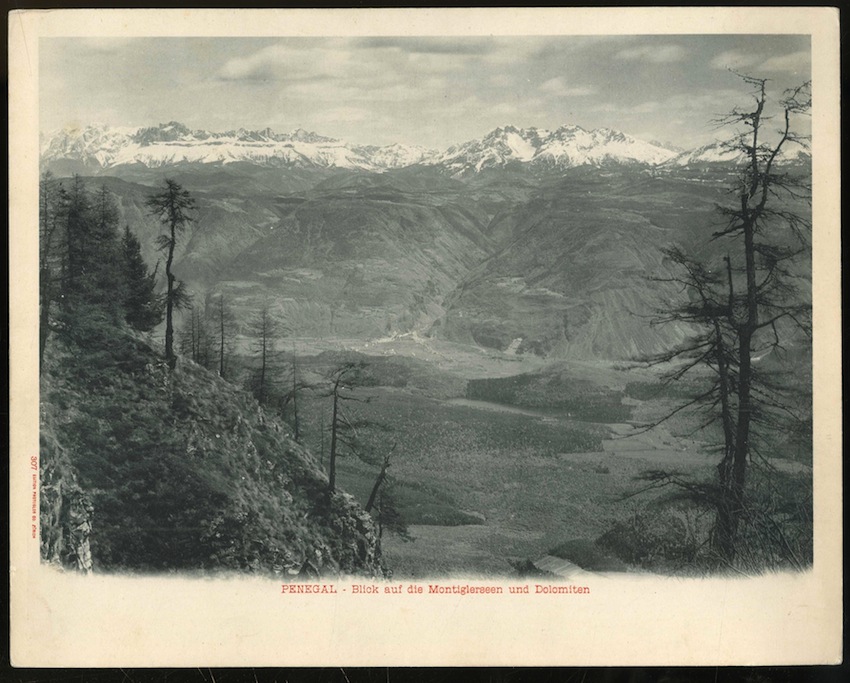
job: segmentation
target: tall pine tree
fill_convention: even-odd
[[[56,319],[56,329],[80,342],[87,340],[93,343],[104,336],[104,326],[114,326],[123,319],[123,279],[120,267],[120,246],[117,228],[118,211],[112,195],[104,188],[92,197],[82,177],[77,175],[72,178],[66,191],[62,186],[58,189],[57,206],[62,257],[59,267],[59,310]]]
[[[195,207],[195,202],[188,191],[172,179],[164,179],[165,187],[159,192],[149,197],[147,203],[150,213],[158,219],[167,232],[158,237],[158,248],[166,254],[166,284],[165,305],[166,311],[165,354],[168,365],[173,370],[176,365],[176,356],[174,352],[174,343],[173,312],[189,305],[190,299],[183,283],[177,280],[173,272],[174,257],[178,239],[193,219],[189,214]]]
[[[130,326],[137,330],[146,332],[151,330],[163,320],[163,310],[161,297],[156,294],[156,284],[158,265],[153,271],[149,271],[141,255],[140,242],[130,230],[129,226],[125,226],[121,244],[122,248],[124,280],[126,289],[126,295],[124,301],[125,319]]]

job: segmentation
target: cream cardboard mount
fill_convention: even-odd
[[[838,12],[830,8],[676,8],[380,10],[71,10],[12,12],[9,24],[11,446],[10,450],[11,654],[14,666],[43,667],[104,666],[617,665],[777,665],[838,663],[842,658],[841,451],[839,221],[839,81]],[[738,34],[794,34],[811,36],[813,114],[814,470],[815,530],[813,568],[803,573],[698,579],[593,574],[574,577],[570,584],[469,577],[423,581],[338,581],[295,584],[249,576],[127,575],[63,572],[40,562],[38,520],[39,386],[38,379],[38,205],[40,122],[52,118],[44,109],[52,92],[64,86],[53,73],[41,71],[40,50],[47,40],[62,37],[108,46],[129,38],[235,37],[385,37],[440,36],[457,40],[470,37],[676,35],[676,45],[687,45],[687,36]],[[563,88],[565,97],[580,98],[578,86],[552,81],[547,89]],[[233,68],[250,68],[247,56]],[[663,50],[656,59],[675,57]],[[167,89],[150,96],[168,97]]]

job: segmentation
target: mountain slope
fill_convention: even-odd
[[[249,570],[284,574],[296,573],[309,561],[320,573],[380,574],[374,529],[369,515],[347,494],[337,492],[329,502],[325,497],[327,480],[310,454],[290,438],[288,429],[237,388],[184,359],[171,375],[162,357],[140,339],[125,331],[97,329],[82,345],[56,338],[51,342],[42,378],[41,457],[41,508],[42,558],[49,562],[99,570]]]
[[[441,302],[459,280],[488,254],[491,247],[483,231],[487,218],[480,208],[442,194],[409,193],[381,184],[316,193],[293,205],[289,213],[220,271],[219,287],[228,291],[235,307],[246,310],[257,308],[262,300],[272,301],[278,312],[300,336],[367,338],[420,328],[442,314]]]
[[[533,199],[499,215],[490,225],[489,234],[503,245],[499,251],[472,272],[446,301],[446,316],[435,324],[431,333],[444,338],[519,353],[531,353],[553,357],[591,359],[625,359],[657,351],[681,339],[687,330],[678,326],[652,327],[647,319],[667,298],[676,295],[675,288],[650,280],[668,273],[659,247],[670,242],[692,243],[694,235],[709,229],[715,220],[714,203],[722,198],[723,184],[702,184],[626,171],[601,173],[597,170],[574,169],[560,181],[545,186]]]

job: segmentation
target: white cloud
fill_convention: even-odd
[[[729,50],[719,54],[711,60],[711,65],[716,68],[747,69],[756,74],[763,72],[794,72],[807,71],[810,67],[810,53],[806,51],[799,51],[783,55],[769,56],[763,53],[746,53],[739,50]]]
[[[731,89],[719,89],[683,94],[676,94],[660,100],[649,100],[632,105],[620,105],[610,102],[602,103],[592,108],[591,111],[614,113],[621,115],[633,115],[650,114],[658,112],[683,114],[698,113],[707,113],[712,116],[732,107],[741,97],[741,92]]]
[[[518,123],[525,126],[525,123],[515,120],[518,114],[518,108],[516,104],[511,102],[502,102],[499,103],[487,105],[487,111],[489,115],[497,116],[502,120],[512,123]],[[544,104],[540,99],[534,98],[524,98],[522,102],[522,110],[525,112],[533,112],[538,111],[542,108]],[[530,119],[534,122],[534,117]]]
[[[316,121],[322,123],[330,123],[368,121],[374,118],[373,112],[359,107],[354,107],[344,106],[320,111],[315,118]]]
[[[568,86],[562,77],[556,77],[548,80],[541,84],[539,89],[545,93],[565,97],[581,97],[590,95],[596,92],[595,87],[585,86]]]
[[[525,38],[523,40],[505,39],[496,39],[493,44],[493,49],[486,54],[476,56],[478,61],[495,66],[513,67],[517,64],[535,62],[541,49],[541,41]]]
[[[739,50],[728,50],[719,54],[712,59],[711,64],[714,68],[723,69],[729,68],[734,69],[748,68],[758,64],[764,59],[763,55],[756,53],[746,53]]]
[[[405,66],[409,65],[413,67],[417,73],[444,73],[457,71],[459,67],[459,62],[470,59],[468,56],[443,53],[412,53],[406,56],[406,63],[402,62]]]
[[[784,71],[793,73],[803,71],[808,71],[810,68],[810,53],[807,51],[800,51],[784,55],[772,57],[760,65],[759,69],[765,71]]]
[[[220,68],[218,75],[222,80],[235,81],[268,81],[289,83],[308,81],[336,81],[340,83],[370,87],[381,87],[390,83],[397,83],[406,78],[408,72],[426,73],[445,70],[442,61],[436,69],[432,65],[440,59],[425,58],[413,67],[402,58],[394,57],[392,52],[376,49],[352,50],[336,46],[310,47],[295,47],[287,45],[271,45],[247,56],[231,59]]]
[[[514,85],[514,79],[510,76],[506,74],[501,73],[493,75],[490,79],[490,83],[495,86],[503,88],[508,87]]]
[[[224,80],[305,80],[327,75],[324,56],[317,53],[329,51],[312,49],[302,50],[292,50],[284,46],[273,45],[264,48],[248,56],[231,59],[222,66],[217,75]]]
[[[656,111],[660,108],[660,103],[656,101],[647,101],[631,107],[626,110],[630,113],[635,114],[642,114],[651,113]]]
[[[669,44],[654,46],[648,45],[625,49],[615,54],[615,58],[623,60],[637,60],[655,63],[668,63],[680,61],[684,59],[686,55],[685,49],[678,45]]]
[[[684,94],[677,94],[669,97],[662,103],[664,109],[682,112],[692,111],[697,112],[703,112],[713,115],[730,108],[736,103],[741,101],[742,92],[734,89],[718,89]]]

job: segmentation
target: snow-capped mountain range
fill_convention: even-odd
[[[77,162],[94,171],[135,164],[156,168],[180,163],[219,164],[246,162],[259,165],[295,168],[335,168],[380,171],[419,164],[444,167],[456,176],[514,164],[527,164],[544,168],[568,168],[586,165],[624,164],[649,166],[668,165],[684,166],[707,163],[735,163],[736,157],[716,143],[694,150],[679,153],[657,143],[647,142],[608,128],[589,130],[573,125],[566,125],[552,131],[534,128],[499,127],[480,139],[453,146],[442,152],[409,145],[367,146],[355,145],[300,129],[287,133],[277,133],[269,128],[257,131],[242,129],[220,133],[190,129],[177,121],[146,128],[121,128],[102,125],[63,129],[42,137],[41,157],[44,164],[65,160]]]
[[[585,165],[597,165],[608,163],[657,165],[674,157],[675,152],[610,129],[604,128],[588,131],[576,125],[566,125],[552,131],[533,128],[521,129],[511,126],[495,129],[480,140],[474,140],[451,148],[434,160],[454,171],[479,171],[486,167],[501,166],[514,162],[565,168]]]
[[[683,151],[670,160],[668,164],[682,167],[717,164],[734,165],[746,163],[748,157],[742,152],[732,148],[722,142],[713,142],[690,151]],[[797,144],[786,144],[782,149],[779,158],[785,163],[800,163],[810,160],[811,156],[808,150]]]
[[[313,166],[380,170],[417,163],[428,151],[423,149],[395,145],[384,147],[360,147],[300,129],[280,135],[268,128],[256,132],[243,129],[221,133],[189,129],[176,121],[156,127],[133,129],[94,125],[81,129],[63,129],[42,140],[41,155],[45,163],[65,159],[78,161],[90,166],[107,168],[130,164],[141,164],[148,167],[158,167],[181,163],[219,163],[248,162],[262,165],[300,167]]]

